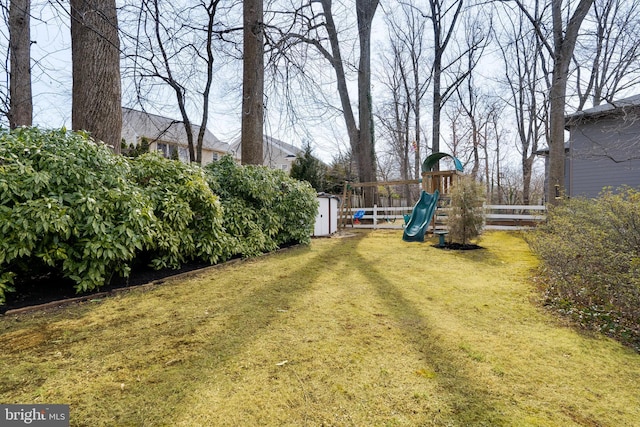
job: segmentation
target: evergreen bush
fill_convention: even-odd
[[[155,228],[156,236],[150,246],[152,266],[157,269],[167,267],[178,269],[183,263],[195,260],[201,260],[214,264],[229,257],[233,251],[229,246],[229,239],[222,225],[222,208],[217,195],[213,194],[206,181],[203,170],[199,166],[186,164],[179,161],[166,159],[156,153],[147,153],[131,160],[130,177],[133,182],[143,189],[144,194],[151,200],[156,219]]]
[[[318,159],[313,156],[311,146],[308,142],[304,147],[304,151],[298,154],[292,163],[291,166],[290,176],[295,179],[308,182],[317,192],[322,192],[326,190],[326,180],[325,176],[327,172],[327,167]]]
[[[179,267],[185,262],[196,260],[214,264],[235,255],[251,256],[270,251],[284,244],[309,242],[317,211],[316,193],[309,184],[288,177],[284,172],[257,166],[238,166],[229,155],[205,169],[149,153],[133,158],[115,155],[105,146],[96,143],[83,133],[72,133],[65,130],[45,131],[34,128],[21,128],[14,131],[0,130],[0,304],[4,304],[6,292],[20,291],[20,285],[34,278],[52,274],[70,278],[78,292],[90,291],[108,283],[113,275],[129,276],[133,264],[148,262],[155,268]]]
[[[215,194],[219,194],[224,210],[224,226],[233,241],[231,247],[235,248],[237,255],[250,256],[274,250],[280,245],[288,243],[308,243],[313,230],[317,208],[316,191],[306,182],[298,181],[287,176],[283,171],[271,169],[263,166],[239,165],[229,156],[225,156],[218,162],[212,163],[205,167],[209,185]]]
[[[34,128],[20,128],[13,131],[0,130],[0,304],[4,300],[5,292],[11,290],[16,275],[31,276],[48,271],[57,271],[74,281],[78,292],[94,289],[104,284],[112,274],[129,275],[130,264],[137,252],[148,246],[156,236],[154,225],[156,221],[151,202],[141,189],[127,180],[129,165],[125,158],[113,154],[106,146],[95,143],[84,134],[67,132],[63,130],[45,131]]]

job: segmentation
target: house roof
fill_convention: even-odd
[[[286,155],[291,155],[296,156],[304,151],[301,149],[278,139],[274,138],[270,136],[264,135],[263,138],[263,147],[265,148],[265,152],[270,151],[269,148],[275,148],[280,150]],[[231,146],[230,150],[234,153],[237,158],[240,158],[241,148],[241,138],[238,138]]]
[[[265,136],[264,140],[265,145],[270,145],[278,148],[284,152],[288,155],[296,155],[304,151],[299,148],[294,146],[277,139],[269,136]]]
[[[566,116],[565,120],[568,125],[584,119],[600,116],[623,112],[631,108],[636,108],[640,107],[640,94],[608,103],[602,104],[589,109],[583,110]]]
[[[123,125],[122,136],[127,141],[137,141],[138,138],[145,137],[153,141],[163,141],[182,146],[187,146],[187,134],[182,121],[177,120],[141,111],[128,108],[123,108]],[[206,128],[203,140],[203,149],[227,153],[229,150],[229,144],[221,141],[216,137]],[[195,141],[200,130],[200,126],[192,124],[192,131]]]
[[[547,147],[545,147],[534,152],[533,154],[541,156],[548,156],[550,152],[550,149]],[[570,150],[570,146],[568,142],[565,142],[564,147],[565,153],[568,153]]]

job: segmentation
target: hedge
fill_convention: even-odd
[[[128,277],[133,266],[145,261],[155,268],[179,268],[183,263],[196,260],[213,264],[235,256],[253,256],[292,243],[309,243],[318,207],[315,192],[309,185],[286,176],[283,172],[258,166],[239,166],[229,156],[205,168],[162,158],[156,154],[146,154],[136,158],[128,158],[113,154],[107,147],[95,142],[87,134],[34,128],[21,128],[11,131],[0,129],[0,304],[5,303],[6,292],[19,291],[19,285],[37,277],[56,275],[72,279],[77,292],[91,291],[109,283],[115,275]]]
[[[531,246],[542,258],[544,269],[544,290],[547,303],[569,316],[586,328],[594,329],[622,340],[640,350],[640,191],[627,187],[615,192],[608,188],[596,199],[574,198],[557,207],[550,207],[546,224],[539,227],[529,239]]]
[[[268,168],[263,166],[240,166],[229,156],[225,156],[218,162],[212,163],[205,167],[209,185],[214,192],[220,195],[225,213],[223,225],[234,241],[232,245],[238,255],[251,256],[274,250],[281,245],[291,243],[308,243],[313,230],[318,204],[315,191],[308,183],[291,178],[282,171]]]
[[[104,284],[114,274],[125,276],[130,272],[129,262],[155,239],[155,217],[151,201],[140,188],[127,179],[131,167],[125,158],[113,155],[106,147],[92,142],[83,134],[61,131],[44,131],[34,128],[21,128],[11,132],[0,130],[0,302],[4,301],[4,293],[11,290],[15,275],[31,277],[53,269],[74,281],[78,292],[94,289]]]

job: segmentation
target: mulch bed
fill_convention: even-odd
[[[27,307],[38,306],[57,301],[100,295],[113,292],[121,289],[138,286],[158,281],[173,276],[197,270],[211,266],[210,264],[193,262],[185,264],[179,269],[165,269],[157,270],[142,266],[133,268],[129,278],[114,277],[110,284],[103,286],[96,290],[82,293],[77,293],[74,287],[74,282],[69,279],[52,274],[20,280],[15,284],[16,292],[6,293],[6,301],[4,305],[0,305],[0,315],[10,311]]]
[[[41,307],[45,305],[57,303],[61,305],[79,300],[84,300],[102,296],[130,288],[150,284],[161,284],[164,279],[193,272],[213,266],[212,264],[201,262],[184,263],[179,269],[172,269],[168,268],[156,270],[144,264],[133,265],[129,278],[113,277],[109,284],[92,291],[81,293],[76,292],[73,281],[58,275],[50,274],[18,280],[15,285],[16,292],[10,292],[6,294],[6,301],[4,305],[0,305],[0,315],[14,311],[21,311],[33,307]],[[275,252],[289,249],[299,245],[296,243],[282,244]],[[242,257],[236,256],[220,264],[215,264],[219,266],[231,262],[239,261]]]
[[[437,244],[432,245],[433,247],[441,249],[454,250],[460,250],[464,251],[469,250],[473,250],[484,249],[483,247],[475,244],[470,244],[450,243],[446,243],[445,245],[441,246]]]

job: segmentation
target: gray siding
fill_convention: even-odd
[[[600,116],[597,120],[584,120],[574,124],[570,128],[570,143],[567,187],[571,196],[597,197],[604,187],[610,187],[617,188],[623,185],[635,187],[640,187],[640,117],[634,114],[622,115]]]

